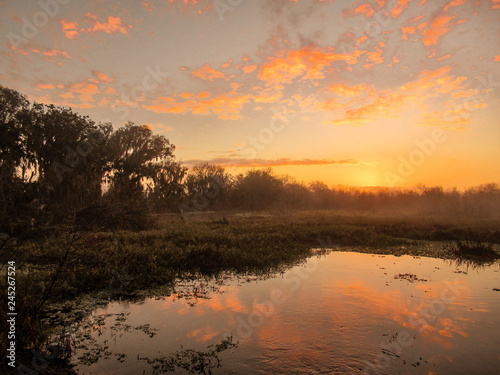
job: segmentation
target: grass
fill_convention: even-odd
[[[168,293],[179,280],[230,274],[247,275],[265,275],[281,271],[302,261],[312,254],[314,248],[328,247],[342,250],[401,255],[405,254],[455,259],[467,256],[479,259],[496,253],[492,244],[500,244],[499,220],[484,221],[435,217],[354,215],[350,213],[324,211],[290,212],[287,216],[273,213],[239,216],[220,213],[215,217],[199,215],[188,223],[173,215],[156,216],[156,226],[149,230],[137,232],[127,231],[103,232],[97,231],[80,231],[75,228],[54,228],[25,239],[10,239],[2,250],[2,264],[9,260],[15,260],[17,268],[18,337],[22,346],[42,348],[47,335],[41,321],[54,325],[61,324],[61,316],[67,321],[76,321],[99,303],[120,297],[130,298],[151,293]],[[433,241],[454,241],[454,246],[432,246]],[[92,302],[88,302],[87,296],[92,296]],[[470,242],[473,234],[475,242]],[[2,276],[2,284],[7,279]]]
[[[453,258],[461,255],[451,248],[439,249],[422,246],[423,241],[455,241],[463,253],[468,249],[471,233],[484,242],[500,244],[500,224],[494,221],[455,221],[439,218],[354,216],[329,212],[298,212],[288,216],[224,217],[219,220],[200,220],[186,223],[176,218],[166,217],[152,230],[137,232],[126,231],[106,232],[75,232],[74,228],[60,229],[55,233],[24,241],[10,255],[14,257],[20,271],[30,279],[30,289],[38,289],[39,295],[46,291],[44,280],[50,280],[60,267],[61,258],[68,257],[59,271],[60,275],[49,296],[49,303],[73,299],[83,294],[98,292],[109,284],[125,293],[171,284],[177,279],[201,275],[212,276],[224,272],[243,274],[260,274],[271,273],[294,264],[311,255],[311,249],[321,247],[355,247],[360,251],[432,256],[446,258]],[[73,239],[71,251],[66,255],[70,235]],[[492,246],[489,251],[495,253]]]
[[[500,258],[500,254],[495,249],[494,244],[485,242],[475,234],[470,232],[464,240],[457,240],[446,246],[445,248],[455,256],[457,264],[465,264],[473,267],[491,264]]]

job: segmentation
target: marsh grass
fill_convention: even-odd
[[[462,240],[457,240],[448,245],[445,246],[446,249],[455,255],[455,262],[457,266],[464,265],[468,267],[475,268],[491,264],[500,258],[500,254],[496,251],[493,243],[485,243],[471,235],[470,234],[468,239]]]
[[[433,217],[357,216],[350,213],[323,211],[297,211],[285,216],[278,213],[267,212],[241,216],[220,214],[215,220],[200,215],[188,223],[172,215],[158,216],[155,225],[144,231],[91,231],[76,227],[41,229],[35,235],[13,240],[11,245],[4,248],[0,255],[3,264],[12,259],[16,259],[18,283],[17,301],[22,318],[19,334],[19,348],[43,347],[48,335],[43,322],[53,325],[76,321],[100,304],[119,298],[142,298],[149,293],[169,294],[182,281],[227,275],[262,276],[278,273],[303,261],[320,248],[400,255],[430,256],[453,259],[460,259],[487,254],[492,257],[492,247],[471,242],[471,234],[487,243],[500,243],[499,220],[479,221]],[[455,241],[453,247],[430,246],[428,241]],[[0,281],[2,290],[7,290],[3,273]],[[67,238],[73,238],[69,247]]]

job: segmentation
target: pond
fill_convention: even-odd
[[[137,303],[116,302],[94,312],[89,318],[91,331],[87,337],[87,348],[97,345],[105,354],[85,364],[77,364],[76,370],[82,374],[151,374],[160,357],[172,367],[187,361],[205,363],[197,370],[219,374],[349,374],[353,373],[390,374],[496,374],[500,364],[500,295],[499,264],[474,268],[439,259],[407,256],[400,257],[336,251],[313,257],[281,274],[263,279],[228,278],[222,283],[215,281],[206,285],[191,286],[191,293],[178,292],[161,299],[150,298]],[[232,340],[217,353],[214,347],[232,335]],[[75,356],[80,358],[86,349],[78,349]],[[187,370],[176,368],[175,373],[188,373]]]

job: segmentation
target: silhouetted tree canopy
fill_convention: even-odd
[[[498,184],[486,184],[459,191],[455,189],[445,190],[440,186],[428,187],[421,185],[411,189],[329,187],[321,181],[315,181],[307,186],[287,176],[283,177],[276,176],[271,169],[251,170],[233,177],[223,167],[205,163],[188,169],[174,158],[175,147],[165,136],[154,134],[150,126],[129,122],[115,131],[110,123],[98,123],[67,108],[30,102],[16,91],[0,86],[0,232],[14,232],[20,228],[59,223],[65,220],[74,220],[82,225],[109,228],[143,229],[149,225],[147,215],[152,212],[236,209],[251,210],[280,209],[328,209],[374,211],[392,211],[438,215],[462,215],[481,218],[498,216],[500,212],[500,189]]]

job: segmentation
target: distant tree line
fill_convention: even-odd
[[[498,184],[486,184],[463,191],[453,190],[446,191],[439,187],[420,187],[405,190],[381,189],[371,191],[344,187],[330,188],[320,181],[306,185],[290,178],[277,176],[269,169],[254,170],[235,176],[229,174],[220,166],[204,164],[188,169],[174,158],[175,146],[164,136],[154,134],[150,127],[129,122],[115,131],[110,123],[97,123],[66,108],[30,102],[16,91],[0,86],[0,231],[10,233],[23,228],[71,221],[86,225],[133,229],[140,229],[148,225],[149,214],[164,212],[187,212],[208,210],[323,209],[378,211],[402,210],[421,213],[463,215],[478,217],[496,216],[500,211],[500,189]]]

